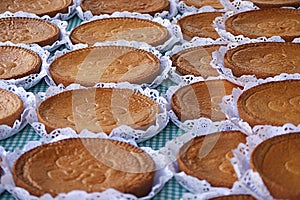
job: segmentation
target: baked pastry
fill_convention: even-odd
[[[287,199],[296,200],[300,198],[300,155],[300,133],[292,133],[273,137],[264,141],[255,148],[251,155],[250,164],[253,170],[259,173],[264,183],[273,197],[277,199]]]
[[[265,125],[282,126],[287,123],[291,123],[296,125],[300,124],[300,110],[299,99],[300,93],[299,89],[300,85],[300,80],[287,80],[285,81],[271,82],[259,85],[251,88],[243,92],[238,99],[237,104],[238,112],[241,118],[242,119],[250,124],[250,126],[261,125]]]
[[[212,186],[219,187],[226,187],[231,188],[233,184],[237,179],[235,172],[231,164],[230,159],[233,157],[232,150],[236,148],[239,143],[246,143],[246,135],[239,131],[226,131],[224,132],[218,132],[207,135],[198,136],[183,145],[180,149],[177,156],[178,160],[178,165],[179,171],[183,171],[188,175],[195,177],[201,180],[207,180]]]
[[[232,16],[228,18],[225,22],[225,26],[226,30],[234,35],[242,35],[251,38],[256,38],[264,36],[267,37],[278,36],[282,37],[285,41],[289,42],[296,38],[300,36],[300,26],[297,25],[300,23],[300,11],[293,9],[275,9],[264,9],[248,11],[239,13]]]
[[[94,192],[101,192],[109,188],[113,188],[121,192],[133,194],[139,197],[147,195],[151,190],[156,167],[154,161],[146,152],[139,148],[124,142],[116,141],[107,139],[91,138],[72,138],[42,145],[22,154],[16,161],[13,166],[12,172],[14,180],[17,186],[26,189],[31,195],[40,196],[49,192],[54,197],[61,193],[67,193],[73,190],[82,190],[89,193]]]
[[[35,73],[39,72],[42,63],[41,59],[38,54],[33,51],[29,50],[25,48],[14,46],[0,46],[0,79],[15,79],[19,78]]]
[[[2,89],[0,89],[0,125],[7,125],[12,127],[15,121],[21,118],[21,115],[23,111],[24,107],[23,102],[20,97],[12,92]]]
[[[92,86],[99,82],[129,82],[135,84],[152,83],[155,78],[160,74],[160,61],[155,55],[143,50],[133,48],[124,46],[103,46],[101,47],[91,47],[72,51],[59,57],[50,64],[49,70],[52,77],[56,84],[61,83],[66,86],[72,83],[78,83],[85,86]]]
[[[182,18],[177,22],[181,29],[183,36],[184,40],[191,40],[193,37],[208,38],[216,39],[220,37],[216,31],[213,26],[213,20],[217,17],[222,16],[222,12],[204,12],[206,13],[201,13],[189,15]]]
[[[66,91],[48,98],[39,104],[37,111],[39,121],[44,124],[48,133],[55,129],[60,128],[70,127],[76,131],[79,132],[84,129],[94,132],[104,132],[108,134],[115,128],[122,125],[127,125],[135,129],[145,130],[151,125],[155,124],[156,120],[156,114],[160,113],[160,108],[158,104],[149,97],[146,96],[129,89],[95,88],[89,88],[85,89],[81,89]]]
[[[181,51],[171,56],[172,64],[176,67],[176,71],[183,75],[189,75],[200,76],[206,78],[212,76],[219,76],[219,74],[217,70],[210,65],[210,63],[212,59],[212,52],[218,50],[221,45],[212,45],[208,46],[202,46],[189,48]]]
[[[169,9],[170,4],[168,0],[138,0],[134,1],[106,0],[83,0],[80,5],[83,11],[90,11],[94,15],[107,14],[111,14],[118,11],[119,12],[125,11],[132,12],[136,12],[144,14],[149,14],[153,16],[154,16],[155,13],[159,13],[164,11],[168,11]]]
[[[20,17],[9,17],[5,18],[0,18],[0,42],[10,41],[14,43],[22,43],[31,44],[35,43],[41,46],[51,45],[57,40],[59,39],[60,31],[58,27],[53,23],[44,20],[32,18]]]
[[[22,11],[26,12],[33,13],[40,16],[47,15],[51,17],[53,17],[58,13],[67,13],[68,11],[68,7],[72,5],[74,1],[70,0],[41,0],[25,0],[19,1],[11,0],[7,0],[0,3],[0,13],[3,13],[7,11],[13,12]]]
[[[257,6],[261,8],[272,8],[289,7],[294,7],[298,8],[300,5],[300,1],[298,0],[249,0]]]
[[[277,43],[275,42],[262,42],[258,43],[254,43],[244,44],[236,47],[227,51],[224,58],[224,63],[225,67],[230,68],[235,76],[239,77],[243,75],[254,75],[258,78],[263,78],[272,77],[284,73],[292,74],[295,73],[300,73],[300,59],[298,56],[300,52],[300,44],[296,43],[282,42]]]
[[[80,25],[73,29],[70,35],[70,38],[73,44],[82,43],[92,45],[97,42],[102,42],[112,40],[120,40],[122,39],[130,41],[145,42],[151,45],[156,46],[164,43],[168,38],[168,32],[167,28],[158,23],[149,20],[143,19],[133,18],[119,17],[114,18],[108,18],[91,21]]]
[[[191,84],[183,87],[179,89],[172,95],[171,100],[171,105],[172,109],[180,121],[185,122],[183,121],[197,119],[201,117],[205,117],[210,119],[214,121],[219,121],[227,119],[219,106],[222,101],[222,97],[226,95],[232,94],[233,88],[237,88],[238,86],[228,81],[224,80],[211,80],[209,81],[202,81]]]
[[[204,6],[210,6],[216,9],[222,9],[224,8],[222,4],[221,4],[219,0],[214,1],[210,0],[183,0],[184,3],[188,6],[193,6],[197,8],[200,8]]]
[[[220,196],[218,197],[208,199],[210,200],[256,200],[256,198],[254,198],[254,197],[250,195],[237,194],[235,195]]]

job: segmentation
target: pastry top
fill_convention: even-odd
[[[239,13],[232,16],[227,19],[225,23],[226,30],[234,35],[243,35],[250,38],[256,38],[264,36],[267,37],[280,36],[288,42],[293,40],[295,38],[300,36],[300,25],[299,27],[300,19],[300,11],[293,9],[275,9],[264,9],[248,11]]]
[[[300,54],[300,44],[296,43],[282,42],[277,43],[275,42],[263,42],[259,43],[252,43],[244,44],[232,49],[228,50],[225,55],[224,61],[225,67],[230,68],[234,75],[238,77],[244,75],[254,75],[258,78],[263,78],[272,77],[284,73],[292,74],[295,73],[300,73],[300,59],[298,55]]]
[[[4,125],[5,124],[9,126],[13,126],[14,122],[18,119],[20,119],[24,107],[22,99],[17,95],[12,92],[2,89],[0,89],[0,125]]]
[[[300,133],[292,133],[273,137],[264,141],[255,148],[251,155],[250,163],[253,170],[258,172],[263,180],[269,191],[274,198],[279,199],[299,199],[300,195]]]
[[[3,13],[7,11],[13,12],[22,11],[26,12],[33,13],[40,16],[47,15],[51,17],[53,17],[58,13],[67,13],[68,11],[68,7],[73,4],[73,0],[24,0],[20,1],[12,0],[7,0],[0,3],[0,13]]]
[[[299,7],[300,5],[300,1],[298,0],[249,0],[257,6],[261,8],[272,8],[289,7]]]
[[[54,60],[49,67],[50,73],[56,84],[62,83],[66,86],[72,83],[78,83],[85,86],[92,86],[99,82],[129,82],[135,84],[151,83],[159,75],[160,69],[160,61],[155,55],[143,50],[122,46],[104,46],[100,47],[93,47],[76,50],[63,55]]]
[[[71,41],[75,44],[80,43],[85,43],[91,45],[97,42],[102,42],[112,40],[120,40],[122,39],[130,41],[145,42],[151,45],[156,46],[164,43],[168,38],[168,32],[167,28],[158,23],[149,20],[143,19],[133,18],[119,17],[114,18],[108,18],[91,21],[87,23],[80,25],[72,30],[70,37]]]
[[[213,20],[217,17],[222,16],[222,12],[204,12],[206,13],[201,13],[189,15],[182,18],[177,22],[180,27],[183,34],[184,39],[187,40],[191,40],[193,37],[208,38],[216,39],[220,37],[216,31],[213,26]]]
[[[178,153],[178,163],[179,171],[183,171],[187,174],[195,177],[201,180],[207,180],[212,186],[219,187],[226,187],[231,188],[233,184],[237,179],[235,172],[231,164],[230,160],[233,156],[232,151],[233,149],[237,148],[238,144],[246,142],[246,135],[238,131],[226,131],[222,132],[218,132],[214,133],[208,135],[198,136],[186,143],[181,147]]]
[[[210,63],[212,59],[212,52],[218,50],[221,45],[212,45],[208,46],[202,46],[189,48],[181,51],[173,55],[172,55],[171,59],[173,64],[176,68],[176,71],[183,75],[189,75],[200,76],[206,78],[212,76],[219,76],[219,74],[217,70],[210,65]]]
[[[189,6],[193,6],[197,8],[200,8],[204,6],[210,6],[216,9],[222,9],[224,8],[222,4],[221,4],[219,0],[214,1],[210,0],[183,0],[184,3]]]
[[[25,48],[13,46],[0,46],[0,79],[15,79],[23,77],[38,72],[40,68],[42,63],[41,59],[38,54],[33,51],[29,50]]]
[[[70,127],[78,132],[84,129],[94,132],[104,132],[108,134],[115,128],[122,125],[127,125],[135,129],[146,130],[151,125],[155,124],[156,120],[156,114],[160,113],[160,108],[158,104],[149,97],[146,96],[129,89],[105,88],[90,88],[86,89],[81,89],[66,91],[48,98],[39,105],[37,110],[39,121],[45,124],[47,132],[50,132],[55,129],[59,128]]]
[[[168,11],[169,9],[170,4],[168,0],[140,0],[130,1],[110,0],[83,0],[80,5],[83,11],[91,11],[93,15],[107,14],[111,14],[118,11],[119,12],[127,11],[130,12],[138,12],[138,13],[154,15],[156,13],[158,13],[164,11]]]
[[[72,138],[42,145],[35,148],[21,155],[14,164],[12,172],[16,185],[29,191],[31,195],[40,196],[46,193],[50,193],[54,197],[61,193],[66,193],[75,190],[83,190],[89,193],[94,192],[101,192],[109,188],[113,188],[125,193],[130,193],[139,197],[147,195],[150,192],[156,168],[153,159],[143,150],[127,143],[107,139],[91,138]]]
[[[56,25],[50,22],[44,20],[31,18],[21,17],[9,17],[5,18],[0,18],[0,42],[10,41],[14,43],[22,43],[31,44],[35,43],[41,46],[51,45],[57,40],[59,39],[60,30]]]
[[[265,125],[282,126],[287,123],[291,123],[296,125],[300,124],[300,104],[299,106],[300,92],[299,88],[300,86],[300,80],[287,80],[285,81],[281,81],[271,82],[259,85],[251,88],[243,92],[238,99],[237,104],[239,114],[242,119],[247,122],[252,126],[259,125]]]
[[[179,120],[183,122],[187,120],[197,119],[201,117],[205,117],[210,119],[214,121],[219,121],[227,119],[219,106],[222,101],[223,96],[228,95],[232,93],[233,88],[237,88],[238,86],[228,81],[224,80],[211,80],[209,81],[202,81],[191,84],[183,87],[179,89],[172,95],[171,99],[171,103],[172,109],[177,116]]]
[[[233,195],[221,196],[213,198],[208,199],[210,200],[255,200],[257,199],[250,195],[246,195],[240,194],[238,195]]]

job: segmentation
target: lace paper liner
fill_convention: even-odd
[[[211,6],[204,6],[200,8],[196,8],[195,6],[189,6],[184,3],[184,1],[180,0],[175,0],[177,4],[177,8],[179,12],[179,13],[183,14],[186,13],[190,13],[207,12],[223,12],[225,11],[225,7],[222,0],[220,0],[220,2],[224,7],[224,9],[218,9],[214,8]]]
[[[161,109],[160,113],[156,115],[156,121],[155,125],[151,125],[147,130],[137,130],[125,125],[120,126],[113,129],[109,135],[126,139],[134,140],[137,142],[142,142],[154,136],[164,129],[168,123],[169,119],[167,111],[167,101],[163,97],[159,96],[159,92],[156,90],[147,88],[143,89],[138,85],[133,85],[125,82],[123,83],[99,83],[94,87],[105,88],[124,88],[131,89],[135,91],[145,95],[151,98],[156,101],[159,105]],[[28,121],[33,128],[37,134],[46,139],[51,139],[57,137],[63,129],[58,129],[54,130],[50,133],[46,132],[44,124],[38,122],[37,114],[35,109],[31,109],[27,118]],[[47,98],[61,92],[74,89],[85,88],[77,84],[72,84],[65,88],[61,84],[57,86],[53,86],[49,87],[45,93],[39,92],[37,98],[38,103]],[[66,128],[71,132],[76,132],[70,128]]]
[[[19,96],[22,100],[23,101],[24,109],[21,115],[21,118],[15,121],[12,127],[11,127],[7,125],[0,125],[0,140],[6,139],[7,138],[17,133],[21,130],[26,126],[27,122],[26,118],[28,114],[30,109],[32,109],[32,107],[35,107],[36,103],[34,94],[30,92],[26,92],[22,87],[18,87],[14,85],[8,85],[1,81],[0,82],[0,88],[3,89],[10,91],[14,93]]]
[[[55,24],[56,25],[57,25],[60,30],[60,33],[59,40],[58,40],[51,45],[49,45],[42,47],[44,49],[48,51],[53,51],[55,50],[62,45],[66,43],[66,39],[65,37],[66,33],[66,29],[68,25],[69,24],[65,21],[62,21],[58,19],[54,19],[47,16],[40,17],[34,14],[28,13],[21,11],[13,13],[7,11],[7,12],[0,14],[0,18],[13,17],[22,17],[38,19],[45,20]]]
[[[153,159],[156,165],[157,170],[155,175],[153,184],[151,192],[146,196],[139,198],[133,195],[129,194],[122,193],[116,190],[110,188],[102,192],[87,193],[87,192],[78,190],[74,190],[68,193],[62,193],[54,198],[50,195],[46,194],[40,197],[30,195],[28,191],[20,187],[16,187],[12,175],[12,168],[13,164],[17,159],[21,155],[27,151],[41,145],[46,142],[38,141],[34,141],[26,144],[23,150],[17,149],[13,152],[5,152],[0,150],[1,156],[4,160],[1,164],[5,172],[5,176],[1,177],[1,182],[0,187],[5,189],[12,194],[15,198],[27,200],[31,199],[38,200],[38,199],[45,200],[53,199],[58,200],[64,199],[65,200],[75,200],[79,199],[86,200],[94,199],[100,200],[113,199],[117,200],[119,199],[136,200],[138,199],[143,200],[147,200],[153,198],[164,186],[173,176],[172,171],[168,167],[166,162],[164,156],[157,151],[155,151],[148,147],[142,147]],[[77,138],[83,138],[94,137],[93,133],[86,133],[86,135],[73,135]],[[114,140],[118,140],[132,144],[136,146],[135,141],[126,141],[114,138]],[[57,141],[66,138],[64,137],[60,137],[46,143]],[[97,136],[97,138],[110,138],[105,134]]]
[[[126,12],[116,12],[111,15],[103,14],[105,15],[95,16],[91,18],[87,21],[85,21],[81,24],[87,23],[94,20],[110,18],[117,17],[125,17],[141,19],[149,20],[158,23],[167,28],[167,29],[169,33],[169,38],[164,44],[156,46],[155,48],[160,51],[164,52],[170,49],[176,43],[182,40],[182,34],[180,28],[180,27],[175,24],[172,24],[168,19],[164,19],[160,17],[153,17],[147,14],[134,13],[128,12],[124,11]],[[69,49],[72,45],[73,45],[69,37],[70,33],[71,32],[67,32],[66,36],[67,42],[66,44]]]
[[[126,46],[144,50],[153,54],[160,60],[161,68],[159,75],[149,84],[146,83],[141,85],[141,87],[146,87],[155,88],[159,86],[162,82],[168,78],[168,72],[170,71],[172,62],[171,61],[168,57],[164,56],[157,50],[153,47],[149,45],[146,43],[137,42],[133,41],[130,42],[125,40],[120,40],[116,41],[109,41],[101,43],[96,43],[92,46]],[[86,44],[77,44],[75,45],[69,46],[71,50],[63,49],[65,50],[55,52],[54,56],[48,59],[48,63],[52,63],[56,58],[62,55],[71,51],[88,47],[88,45]],[[48,64],[46,69],[47,73],[47,77],[45,78],[46,82],[49,86],[56,86],[56,85],[51,76],[49,70],[49,66]]]
[[[154,16],[155,17],[159,17],[165,19],[172,19],[178,12],[175,0],[169,0],[170,6],[169,11],[164,11],[160,13],[156,13]],[[90,19],[94,17],[94,15],[89,11],[84,12],[80,6],[80,3],[84,0],[75,0],[77,3],[78,7],[76,9],[76,13],[79,18],[85,21],[89,21]],[[147,15],[151,16],[152,15],[146,14]],[[139,12],[135,12],[133,13],[137,13]],[[141,14],[140,12],[139,14]]]

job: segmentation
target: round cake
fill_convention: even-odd
[[[202,81],[191,84],[183,87],[179,89],[172,95],[171,100],[171,105],[172,109],[180,121],[185,122],[183,121],[197,119],[201,117],[205,117],[210,119],[214,121],[219,121],[227,119],[225,115],[221,110],[220,106],[218,105],[222,102],[222,98],[226,95],[232,94],[233,88],[237,88],[238,86],[228,81],[224,80],[212,80],[208,81]]]
[[[143,150],[127,143],[107,139],[91,138],[72,138],[39,146],[21,155],[15,162],[12,171],[14,180],[17,186],[26,189],[32,195],[39,196],[48,193],[54,197],[61,193],[67,193],[76,190],[82,190],[89,193],[96,192],[101,192],[109,188],[113,188],[124,193],[129,193],[141,197],[147,195],[151,190],[156,168],[153,159]]]
[[[272,8],[289,7],[294,7],[298,8],[300,5],[300,1],[298,0],[249,0],[257,6],[261,8]]]
[[[250,195],[237,194],[235,195],[220,196],[218,197],[208,199],[210,200],[256,200],[256,198],[255,198]]]
[[[24,107],[23,102],[20,97],[12,92],[8,91],[9,90],[0,89],[0,125],[7,125],[12,127],[15,121],[21,118],[21,115],[23,111]]]
[[[101,47],[93,47],[76,50],[65,54],[59,57],[50,64],[49,70],[52,77],[56,84],[60,84],[61,83],[66,86],[72,83],[78,83],[85,86],[92,86],[99,82],[129,82],[135,84],[152,83],[155,78],[160,74],[160,61],[155,55],[146,51],[130,47],[120,46],[103,46]]]
[[[250,43],[241,45],[227,51],[224,58],[224,63],[225,67],[230,68],[235,76],[239,77],[243,75],[254,75],[258,78],[263,78],[272,77],[284,73],[292,74],[296,73],[300,73],[300,59],[298,56],[300,53],[300,44],[296,43],[268,42],[261,42],[259,43]]]
[[[141,42],[145,42],[151,45],[156,46],[164,43],[168,38],[168,32],[167,28],[158,23],[146,19],[115,17],[117,18],[108,18],[91,21],[80,25],[73,29],[70,35],[70,38],[73,44],[82,43],[92,45],[97,42],[102,42],[112,40],[124,40]]]
[[[189,48],[181,51],[173,55],[172,55],[171,59],[173,64],[176,68],[176,71],[180,73],[182,75],[189,75],[200,76],[206,78],[212,76],[219,76],[219,74],[217,70],[210,65],[210,63],[212,60],[212,52],[213,52],[219,49],[220,45],[212,45],[208,46],[202,46]]]
[[[68,7],[73,4],[73,0],[25,0],[19,1],[11,0],[7,0],[0,3],[0,13],[3,13],[7,11],[14,12],[22,11],[26,12],[33,13],[40,16],[47,15],[51,17],[53,17],[58,13],[68,13]]]
[[[201,180],[205,180],[209,182],[212,186],[217,187],[226,187],[231,188],[233,184],[237,179],[235,172],[231,164],[230,159],[233,157],[232,150],[236,148],[241,143],[246,143],[246,135],[238,131],[226,131],[224,132],[218,132],[207,135],[198,136],[183,145],[180,149],[177,156],[178,160],[178,165],[179,171],[183,171],[188,175],[195,177]]]
[[[189,15],[182,18],[177,22],[181,29],[183,36],[185,40],[191,40],[193,37],[208,38],[216,39],[220,37],[216,31],[213,26],[213,20],[217,17],[222,16],[222,12],[207,12],[205,13],[201,13]]]
[[[90,88],[86,89],[81,89],[65,91],[50,97],[40,103],[37,110],[38,117],[39,121],[45,125],[47,132],[50,132],[55,129],[69,127],[73,129],[79,133],[81,130],[86,129],[93,132],[104,132],[108,134],[115,128],[122,125],[127,125],[135,129],[145,130],[156,122],[156,114],[161,112],[158,103],[146,96],[129,89],[95,88]]]
[[[14,43],[22,43],[31,44],[35,43],[41,46],[51,45],[57,40],[59,39],[60,31],[58,27],[54,24],[50,22],[43,20],[31,18],[21,17],[9,17],[5,18],[0,18],[0,41],[3,42],[10,41]]]
[[[242,35],[251,38],[256,38],[264,36],[267,37],[278,36],[282,37],[285,41],[290,42],[295,38],[300,37],[300,25],[299,27],[300,19],[300,11],[293,9],[275,9],[265,9],[248,11],[239,13],[232,16],[228,18],[225,22],[226,31],[230,32],[234,35]]]
[[[159,13],[164,11],[168,11],[169,9],[170,4],[168,0],[142,0],[130,1],[108,0],[83,0],[80,5],[83,11],[91,11],[92,15],[111,14],[115,12],[121,12],[125,11],[132,12],[136,12],[144,14],[149,14],[153,16],[154,16],[155,13]]]
[[[38,54],[33,51],[29,50],[25,48],[13,46],[0,46],[0,79],[14,79],[21,78],[28,75],[39,72],[42,63],[41,59]]]
[[[216,9],[222,9],[224,8],[222,4],[221,5],[220,1],[204,0],[183,0],[184,3],[188,6],[193,6],[197,8],[200,8],[204,6],[210,6]]]
[[[292,133],[273,137],[264,141],[255,148],[251,155],[250,163],[253,170],[258,172],[269,191],[272,196],[277,199],[290,199],[295,200],[300,198],[300,133]]]
[[[300,84],[300,80],[288,80],[282,81],[271,82],[259,85],[251,88],[243,92],[238,99],[237,104],[238,112],[241,118],[252,126],[259,125],[265,125],[282,126],[287,123],[291,123],[296,125],[300,124],[300,106],[299,102],[300,90],[299,91]]]

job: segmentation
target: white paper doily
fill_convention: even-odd
[[[33,196],[29,194],[29,192],[22,188],[16,187],[11,172],[13,164],[21,154],[40,145],[45,142],[38,141],[30,142],[25,146],[23,150],[17,149],[13,152],[5,152],[0,155],[5,160],[2,162],[2,166],[6,174],[1,178],[1,182],[0,186],[5,189],[12,194],[15,198],[25,200],[39,200],[37,199],[46,200],[52,199],[59,200],[74,200],[79,199],[86,200],[95,199],[99,200],[114,199],[118,200],[121,199],[136,200],[138,199],[143,200],[147,200],[153,198],[164,186],[173,176],[172,172],[167,165],[165,160],[164,155],[147,147],[141,148],[144,150],[152,157],[156,165],[157,170],[155,175],[153,184],[151,192],[145,197],[138,198],[133,195],[129,194],[125,194],[113,189],[108,189],[103,192],[87,193],[84,191],[75,190],[68,193],[62,193],[54,198],[50,195],[46,194],[40,197]],[[85,138],[90,137],[88,133],[84,136],[78,136],[81,138]],[[105,134],[97,137],[98,138],[108,138]],[[129,141],[119,140],[124,142],[128,142],[134,145],[134,141]],[[64,138],[57,139],[47,142],[51,142],[58,141]]]
[[[0,81],[0,88],[3,89],[10,91],[16,94],[22,99],[24,107],[24,109],[21,115],[21,118],[15,121],[12,127],[11,127],[7,125],[0,125],[0,140],[5,139],[17,133],[21,130],[26,126],[27,122],[26,118],[28,114],[30,109],[34,108],[36,104],[36,100],[34,94],[30,92],[26,92],[22,87],[18,87],[14,85],[8,85]]]
[[[200,8],[196,8],[195,6],[189,6],[184,3],[184,1],[180,0],[175,0],[177,4],[177,8],[179,12],[183,14],[183,13],[192,12],[196,13],[199,12],[222,12],[226,11],[224,9],[226,8],[222,9],[218,9],[214,8],[211,6],[204,6]],[[222,1],[223,0],[220,0],[220,3],[224,5]]]
[[[159,75],[153,80],[151,84],[142,84],[141,87],[146,87],[155,88],[159,86],[162,82],[168,78],[168,72],[170,71],[171,67],[171,63],[172,63],[169,57],[164,56],[157,50],[153,47],[149,45],[146,43],[137,42],[133,41],[131,42],[124,40],[119,40],[117,41],[109,41],[101,43],[96,43],[92,46],[126,46],[144,50],[153,54],[160,60],[161,67]],[[71,51],[71,50],[75,50],[85,48],[87,47],[87,44],[76,44],[78,45],[74,45],[70,46],[70,50],[65,49],[61,51],[56,51],[54,55],[50,58],[48,60],[49,65],[48,64],[46,68],[47,73],[47,77],[45,78],[46,82],[49,86],[54,86],[56,85],[51,76],[49,70],[49,66],[55,59],[60,56]]]

